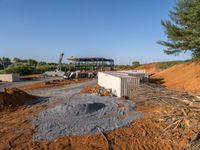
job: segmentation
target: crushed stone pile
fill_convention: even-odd
[[[106,97],[108,96],[101,97],[94,94],[77,94],[62,104],[58,105],[54,108],[50,108],[42,112],[36,117],[31,120],[36,129],[36,132],[33,138],[35,141],[42,140],[52,140],[58,137],[66,135],[75,135],[92,134],[102,132],[110,131],[117,128],[127,125],[138,118],[141,117],[142,113],[135,111],[135,106],[133,102],[126,100],[120,100],[114,97]]]
[[[6,109],[9,108],[16,108],[18,106],[24,105],[24,104],[29,102],[37,98],[36,96],[32,95],[29,94],[22,90],[15,88],[11,88],[9,89],[5,89],[4,92],[0,92],[0,110]]]

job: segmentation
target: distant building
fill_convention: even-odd
[[[81,71],[85,70],[85,71],[89,70],[96,71],[110,71],[114,70],[114,61],[113,59],[109,59],[97,57],[92,57],[94,58],[68,58],[68,60],[72,62],[70,64],[71,68],[72,68],[76,70],[81,70]]]

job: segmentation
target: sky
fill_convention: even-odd
[[[140,61],[141,63],[145,63],[161,61],[180,60],[188,59],[191,57],[189,53],[178,55],[180,56],[167,55],[163,53],[164,47],[156,43],[161,40],[166,40],[166,36],[164,33],[164,29],[160,23],[161,19],[165,20],[169,18],[168,13],[175,5],[175,0],[0,0],[0,57],[5,56],[12,58],[17,57],[22,59],[31,58],[40,61],[57,62],[61,52],[65,53],[63,62],[67,62],[65,58],[74,57],[100,57],[111,58],[115,60],[115,64],[131,64],[132,61]]]

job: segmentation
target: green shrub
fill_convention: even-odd
[[[132,67],[135,68],[140,66],[140,62],[138,61],[133,61],[132,63]]]
[[[35,72],[35,68],[31,66],[25,65],[19,65],[14,64],[10,65],[10,66],[6,68],[4,72],[7,73],[19,73],[21,75],[26,75],[33,74]]]
[[[0,70],[0,74],[4,74],[4,70]]]
[[[50,65],[46,64],[48,65],[37,65],[35,69],[35,73],[40,74],[45,72],[46,71],[53,71],[57,68],[56,67],[55,65]]]

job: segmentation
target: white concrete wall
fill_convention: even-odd
[[[136,77],[126,77],[128,78],[123,78],[121,84],[121,97],[127,97],[132,98],[134,96],[134,92],[136,89],[140,84],[140,79]]]
[[[112,89],[112,93],[116,95],[117,97],[121,97],[121,78],[119,77],[115,77],[117,76],[112,75],[102,72],[98,72],[98,85],[99,85],[107,89]]]
[[[0,80],[6,82],[15,82],[20,81],[20,79],[19,74],[0,74]]]
[[[120,71],[117,72],[131,73],[146,73],[146,70],[122,70]]]
[[[126,74],[126,75],[140,78],[140,81],[143,83],[148,83],[149,81],[149,76],[146,72],[145,74],[145,70],[135,70],[131,71],[117,71],[120,73]]]

